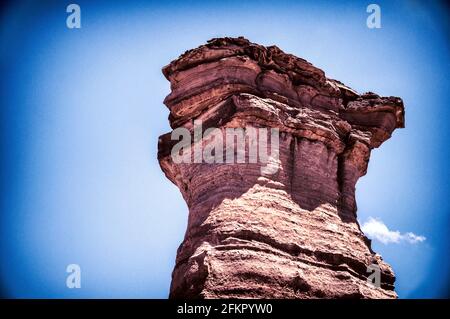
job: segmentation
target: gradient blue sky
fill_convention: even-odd
[[[325,71],[327,76],[338,79],[360,92],[370,91],[403,97],[406,108],[406,128],[396,131],[391,139],[372,153],[368,174],[357,183],[358,217],[362,224],[371,217],[380,219],[390,229],[426,236],[425,242],[413,244],[407,242],[384,244],[374,241],[373,246],[393,267],[397,277],[397,292],[401,298],[446,297],[449,292],[449,149],[449,72],[448,11],[436,3],[430,8],[418,1],[377,1],[382,11],[382,29],[366,28],[368,1],[219,1],[165,1],[160,3],[144,1],[73,1],[81,6],[82,29],[70,30],[65,25],[67,1],[17,1],[3,7],[0,20],[1,160],[0,279],[4,295],[11,297],[49,298],[112,297],[167,298],[177,246],[182,242],[187,220],[187,208],[177,188],[164,177],[156,159],[158,136],[168,131],[167,110],[161,102],[169,92],[169,84],[161,73],[161,68],[186,50],[202,44],[212,37],[243,35],[252,41],[266,45],[275,44],[287,52],[305,58]],[[66,265],[78,263],[82,270],[82,289],[66,289]]]

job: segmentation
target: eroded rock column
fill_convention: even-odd
[[[285,53],[275,46],[267,47],[254,44],[243,38],[222,38],[210,40],[207,44],[186,52],[162,69],[173,90],[164,101],[170,111],[169,119],[172,129],[183,128],[192,136],[188,154],[192,161],[180,162],[173,157],[173,146],[180,142],[169,133],[160,137],[158,158],[162,169],[168,178],[178,186],[189,208],[188,224],[184,240],[178,250],[170,293],[170,298],[345,298],[395,298],[393,270],[370,247],[370,242],[361,231],[356,218],[355,184],[366,172],[371,150],[389,138],[394,129],[404,127],[404,111],[402,99],[394,97],[381,97],[373,93],[359,94],[338,81],[326,78],[324,72],[302,59]],[[243,160],[230,163],[195,161],[195,145],[204,147],[214,138],[207,134],[200,140],[196,139],[197,122],[202,124],[200,134],[217,127],[214,134],[226,140],[226,128],[242,128],[247,142],[249,130],[266,128],[269,151],[278,149],[278,156],[269,156],[266,163],[252,161],[249,143],[240,149],[237,142],[231,146],[236,160],[239,152],[244,151]],[[375,264],[381,271],[381,287],[367,284],[367,267]],[[271,129],[279,130],[278,140],[272,139]],[[223,155],[230,145],[223,144]]]

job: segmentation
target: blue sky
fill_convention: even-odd
[[[168,181],[160,170],[156,157],[158,136],[169,131],[168,112],[162,101],[169,92],[169,84],[162,75],[161,68],[186,50],[202,44],[212,37],[242,35],[254,42],[266,45],[276,44],[285,51],[304,58],[325,71],[328,77],[338,79],[360,92],[369,91],[403,97],[406,109],[406,128],[396,131],[392,138],[372,153],[368,174],[357,183],[358,218],[362,225],[374,217],[392,232],[411,233],[426,237],[424,241],[412,243],[406,240],[384,243],[374,239],[373,246],[393,267],[397,277],[397,292],[401,298],[428,298],[449,296],[449,186],[450,172],[448,163],[449,111],[449,60],[448,25],[444,25],[446,11],[436,3],[430,8],[417,1],[377,1],[381,8],[382,29],[367,29],[367,1],[278,1],[274,2],[248,1],[166,1],[162,2],[134,1],[80,1],[82,28],[70,30],[65,26],[67,1],[19,1],[4,7],[0,21],[1,158],[0,277],[4,295],[12,297],[49,298],[112,297],[167,298],[177,248],[183,238],[187,220],[187,208],[177,188]],[[80,264],[82,272],[82,289],[67,289],[65,268],[70,263]]]

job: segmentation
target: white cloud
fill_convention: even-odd
[[[404,235],[406,240],[410,242],[411,243],[422,242],[426,240],[426,237],[414,234],[414,233],[409,232]]]
[[[380,220],[369,217],[369,220],[362,225],[362,230],[369,238],[378,240],[384,244],[395,243],[399,243],[402,241],[406,241],[412,244],[425,241],[427,239],[423,236],[417,235],[411,232],[405,233],[403,234],[398,231],[392,231]]]

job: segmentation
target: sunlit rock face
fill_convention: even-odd
[[[404,111],[402,99],[395,97],[381,97],[373,93],[359,94],[337,80],[327,78],[323,72],[305,60],[284,52],[275,46],[266,47],[252,43],[243,38],[221,38],[210,40],[207,44],[186,52],[163,68],[164,75],[171,83],[171,92],[164,101],[170,112],[169,120],[172,128],[186,128],[194,137],[195,121],[202,121],[201,132],[214,127],[225,137],[227,128],[256,128],[277,129],[279,133],[276,148],[268,130],[268,150],[278,149],[278,157],[270,157],[267,163],[249,161],[249,145],[245,146],[245,162],[209,163],[204,162],[178,163],[170,153],[178,140],[173,140],[170,133],[160,136],[158,158],[165,175],[180,189],[189,209],[188,225],[183,243],[179,246],[170,292],[172,298],[396,298],[394,287],[395,276],[390,266],[371,250],[369,241],[362,232],[356,218],[355,185],[358,179],[365,174],[371,151],[389,138],[394,129],[404,127]],[[381,275],[379,288],[367,282],[371,265],[378,267]],[[192,152],[196,143],[205,144],[205,139],[199,141],[192,138],[192,147],[184,153]],[[237,143],[232,150],[236,155],[239,151]]]

